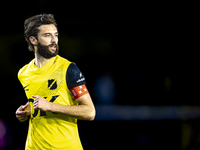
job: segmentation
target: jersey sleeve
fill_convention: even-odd
[[[88,93],[89,93],[85,85],[86,84],[84,75],[81,72],[77,66],[73,63],[72,62],[68,68],[66,76],[66,80],[69,91],[70,90],[74,97],[76,99]]]
[[[71,63],[68,68],[67,70],[66,79],[67,85],[69,90],[73,88],[81,85],[86,84],[84,75],[82,73],[77,66],[73,63]]]

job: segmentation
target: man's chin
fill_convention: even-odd
[[[38,54],[43,57],[47,59],[54,57],[58,54],[58,49],[59,49],[57,44],[55,48],[55,46],[45,46],[41,44],[38,44]]]

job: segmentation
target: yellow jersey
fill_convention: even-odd
[[[83,150],[79,137],[77,125],[77,119],[68,116],[63,114],[46,111],[46,112],[38,110],[33,110],[33,100],[32,95],[37,95],[43,97],[49,101],[55,103],[69,106],[78,105],[73,95],[70,91],[66,81],[66,73],[69,66],[71,62],[57,55],[58,56],[53,57],[49,62],[40,68],[37,67],[34,63],[34,59],[28,64],[23,67],[23,68],[19,70],[18,77],[21,83],[24,88],[25,92],[31,107],[31,116],[29,122],[29,128],[26,143],[26,150]]]

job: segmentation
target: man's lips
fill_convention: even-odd
[[[49,49],[56,50],[57,46],[58,45],[53,44],[53,45],[48,46],[51,48]]]

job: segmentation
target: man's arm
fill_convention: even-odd
[[[76,103],[77,101],[78,105],[69,106],[53,103],[50,102],[46,100],[46,99],[39,96],[33,96],[34,100],[33,105],[34,109],[39,109],[45,111],[50,111],[58,113],[62,113],[75,118],[85,120],[94,120],[95,114],[95,108],[91,98],[87,89],[85,85],[86,84],[84,75],[80,72],[79,68],[73,63],[72,62],[68,68],[66,76],[66,81],[68,89],[69,89],[76,100]]]
[[[92,100],[89,94],[89,93],[86,94],[76,99],[76,100],[78,104],[79,105],[67,106],[54,103],[52,103],[43,98],[39,96],[33,96],[35,99],[33,103],[34,109],[39,109],[45,111],[50,111],[58,113],[62,113],[72,117],[74,117],[78,119],[86,120],[90,120],[90,121],[94,120],[96,112],[95,113],[95,108],[93,104]]]

